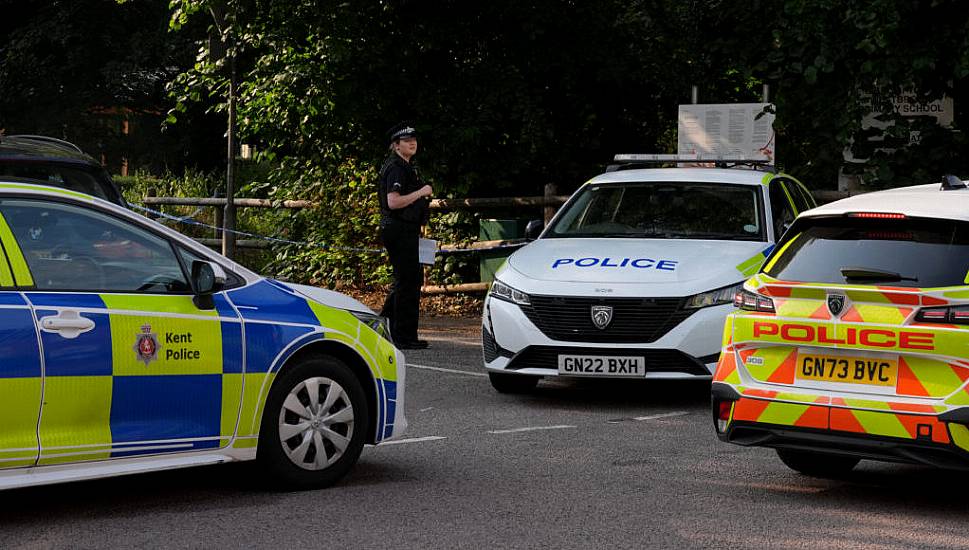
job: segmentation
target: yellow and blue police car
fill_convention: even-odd
[[[292,487],[321,487],[334,483],[354,465],[364,446],[396,437],[407,427],[403,411],[405,358],[389,339],[384,320],[358,301],[336,292],[266,279],[166,227],[117,205],[74,191],[12,181],[0,181],[0,419],[0,489],[235,461],[254,460],[279,484]]]
[[[720,439],[737,445],[773,447],[786,466],[806,474],[824,476],[848,472],[862,459],[916,463],[964,469],[969,468],[969,262],[969,189],[964,181],[949,175],[939,183],[858,195],[810,210],[797,217],[759,273],[747,281],[734,300],[737,310],[726,318],[721,354],[712,385],[714,422]]]

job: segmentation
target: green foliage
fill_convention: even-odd
[[[429,236],[442,244],[455,244],[466,248],[473,242],[478,230],[478,216],[465,211],[432,214],[427,231]],[[456,284],[476,280],[478,264],[478,254],[473,252],[463,252],[441,255],[437,256],[435,265],[429,269],[429,278],[436,284]]]
[[[208,119],[193,107],[187,107],[184,119],[195,127],[161,133],[159,124],[166,100],[166,84],[192,65],[194,50],[192,25],[177,34],[169,33],[167,2],[130,1],[121,5],[113,0],[62,1],[0,0],[0,122],[0,130],[8,134],[20,133],[49,135],[73,141],[96,158],[105,158],[110,168],[118,170],[124,157],[131,167],[150,167],[158,172],[168,168],[180,171],[187,163],[206,165],[209,151],[197,134],[209,130]]]
[[[959,153],[966,139],[925,119],[907,119],[893,112],[889,98],[908,90],[921,99],[938,99],[944,94],[955,98],[957,107],[969,99],[965,69],[969,64],[966,29],[969,24],[969,4],[956,0],[941,0],[930,2],[803,0],[788,0],[767,24],[772,29],[770,42],[758,44],[767,54],[753,72],[774,85],[778,115],[778,155],[789,169],[810,183],[832,181],[842,164],[843,149],[851,147],[855,157],[870,159],[861,166],[845,168],[866,174],[866,181],[875,187],[898,186],[917,182],[936,181],[943,166],[965,173],[969,168],[969,160]],[[880,118],[893,126],[884,135],[862,127],[862,119],[873,111],[883,113]],[[877,152],[868,138],[876,134],[897,150]],[[910,143],[909,129],[922,130],[922,143]]]
[[[299,199],[315,201],[320,207],[296,211],[279,209],[276,227],[281,228],[273,236],[310,244],[282,244],[274,246],[275,258],[267,267],[270,272],[294,281],[335,288],[348,285],[361,286],[389,281],[389,267],[383,254],[377,229],[380,216],[376,193],[376,171],[372,165],[364,165],[335,149],[323,153],[322,163],[290,157],[282,161],[270,177],[272,183],[267,189],[269,197],[276,200]]]
[[[113,180],[118,186],[128,202],[141,203],[143,198],[148,196],[150,192],[157,196],[194,197],[205,197],[212,196],[215,189],[221,186],[220,175],[213,173],[204,173],[190,170],[180,175],[169,173],[160,176],[155,176],[143,171],[138,171],[132,176],[113,176]]]
[[[169,117],[176,121],[196,103],[224,113],[230,61],[234,54],[239,80],[239,131],[260,149],[271,170],[245,191],[262,196],[319,200],[325,208],[268,214],[279,236],[316,243],[317,247],[279,246],[271,270],[294,279],[332,286],[387,281],[386,263],[380,255],[338,248],[378,248],[374,171],[385,151],[384,130],[401,119],[413,119],[422,133],[418,160],[439,197],[536,195],[551,181],[567,193],[601,169],[615,152],[668,151],[675,147],[676,106],[689,100],[690,85],[698,85],[701,103],[759,102],[762,86],[769,83],[776,108],[779,163],[813,187],[833,187],[840,169],[860,171],[871,185],[882,186],[935,179],[943,168],[969,175],[964,136],[921,119],[903,119],[889,109],[888,98],[908,89],[927,99],[949,94],[959,107],[969,100],[969,4],[956,0],[926,2],[806,0],[766,2],[608,0],[592,3],[497,0],[482,3],[386,1],[312,2],[301,0],[172,0],[171,27],[205,24],[219,41],[201,42],[195,66],[177,77],[169,88],[176,103]],[[473,214],[435,214],[429,232],[443,242],[464,242],[477,230]],[[434,282],[457,282],[474,276],[475,255],[452,255],[431,270]],[[874,131],[860,122],[873,109],[890,123],[880,143],[867,140]],[[866,164],[843,167],[843,151],[849,146]],[[955,130],[966,117],[959,111]]]

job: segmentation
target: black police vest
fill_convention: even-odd
[[[429,216],[429,205],[430,201],[426,198],[421,198],[404,208],[391,210],[387,201],[387,194],[395,191],[403,196],[418,190],[424,185],[412,164],[408,163],[396,153],[392,153],[385,161],[380,172],[378,193],[383,222],[394,220],[415,224],[423,225],[427,223]]]

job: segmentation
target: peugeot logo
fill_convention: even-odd
[[[847,296],[839,294],[829,294],[827,297],[827,305],[828,309],[833,316],[836,317],[843,311]]]
[[[594,325],[601,330],[605,329],[610,323],[613,317],[613,307],[611,306],[596,305],[591,307],[591,317]]]

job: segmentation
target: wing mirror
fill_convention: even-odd
[[[200,260],[195,260],[192,264],[191,282],[193,291],[195,295],[193,301],[199,309],[210,310],[215,308],[214,301],[212,295],[220,291],[224,288],[226,280],[226,275],[222,267],[217,264],[211,262]]]
[[[537,239],[540,235],[544,229],[544,224],[542,220],[535,219],[528,222],[525,229],[525,239],[528,241],[532,241]]]

